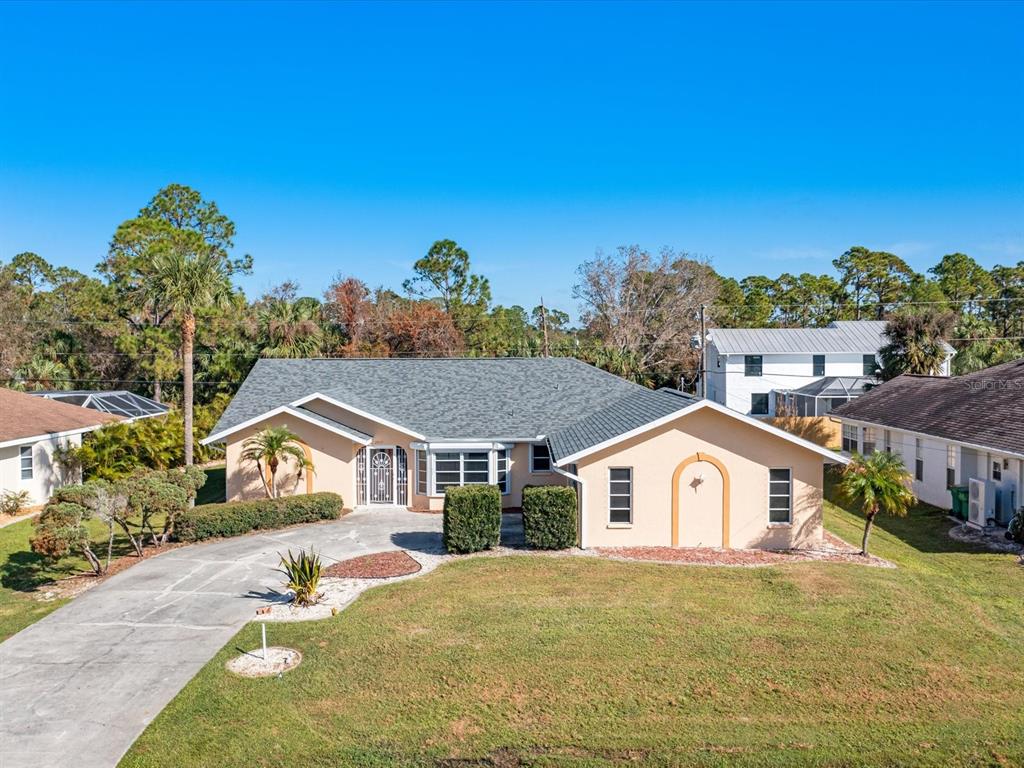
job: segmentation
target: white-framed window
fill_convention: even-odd
[[[489,453],[485,451],[460,451],[456,452],[439,452],[434,454],[434,489],[436,494],[442,494],[447,488],[467,485],[484,484],[489,484]]]
[[[874,452],[876,447],[876,430],[871,427],[863,427],[863,454],[868,455]]]
[[[955,444],[947,444],[947,456],[946,485],[948,489],[955,485],[956,473],[957,451]]]
[[[496,452],[496,483],[504,496],[510,492],[509,454],[508,449],[501,449]]]
[[[768,515],[769,523],[790,523],[792,518],[792,470],[788,468],[770,468],[769,473],[769,496]]]
[[[549,449],[547,443],[539,443],[530,445],[530,473],[546,473],[551,471],[551,461]]]
[[[1001,481],[1002,475],[1002,461],[999,459],[994,459],[992,463],[992,480],[997,481]]]
[[[426,451],[422,450],[416,450],[416,491],[418,495],[426,496],[428,487],[428,456]]]
[[[887,453],[892,453],[892,437],[891,432],[888,428],[883,431],[883,450]]]
[[[632,467],[614,467],[609,469],[609,522],[613,524],[632,524]]]
[[[915,479],[918,481],[923,481],[924,475],[923,442],[921,438],[915,438]]]
[[[20,472],[20,478],[23,480],[29,480],[33,479],[33,471],[34,467],[33,458],[33,446],[21,446],[19,450]]]
[[[854,453],[858,451],[858,429],[855,425],[843,423],[842,428],[842,451],[850,453]]]

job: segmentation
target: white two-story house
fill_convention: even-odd
[[[865,321],[836,321],[824,328],[774,329],[714,329],[710,331],[707,349],[707,397],[738,412],[756,416],[774,416],[784,409],[790,415],[821,416],[862,394],[866,385],[874,383],[879,364],[878,352],[888,341],[885,335],[886,321]],[[942,375],[949,375],[953,349],[947,345],[948,354],[941,370]]]

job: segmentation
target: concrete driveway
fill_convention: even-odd
[[[115,765],[148,723],[245,623],[256,618],[255,609],[276,599],[282,587],[277,552],[311,547],[331,561],[394,548],[436,550],[440,543],[442,517],[389,508],[355,512],[336,522],[298,527],[176,549],[127,569],[0,644],[0,768],[43,767],[108,768]]]

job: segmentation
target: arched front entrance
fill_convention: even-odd
[[[700,546],[729,548],[730,479],[727,468],[720,460],[708,454],[698,452],[681,462],[674,471],[672,482],[672,546],[695,547]]]

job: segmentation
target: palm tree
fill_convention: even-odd
[[[310,297],[304,297],[294,300],[276,298],[269,300],[259,313],[266,340],[266,345],[260,354],[264,357],[285,358],[302,358],[315,356],[320,353],[324,338],[321,306],[319,301]]]
[[[950,335],[956,320],[956,315],[947,311],[939,311],[929,308],[913,314],[897,315],[890,318],[886,326],[885,334],[890,341],[878,351],[882,362],[881,376],[885,381],[902,374],[937,375],[948,354],[944,339]]]
[[[231,283],[223,259],[209,248],[198,234],[190,231],[178,230],[169,236],[156,251],[142,290],[144,295],[151,300],[158,300],[175,314],[181,326],[181,346],[184,386],[183,399],[184,421],[184,461],[186,466],[193,464],[193,355],[196,330],[196,313],[204,309],[227,307],[231,294]]]
[[[899,517],[906,516],[909,509],[917,500],[911,489],[911,478],[899,455],[878,451],[867,457],[855,454],[844,470],[837,490],[843,499],[860,507],[866,518],[861,554],[867,555],[869,535],[875,518],[879,512]]]
[[[314,471],[312,461],[307,459],[303,448],[298,441],[298,437],[285,426],[266,428],[243,442],[241,460],[255,464],[269,499],[279,497],[280,493],[275,481],[276,472],[280,464],[294,460],[299,468],[300,476],[303,470]]]

